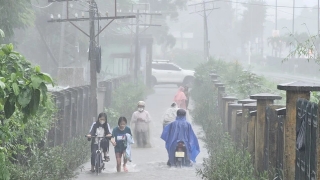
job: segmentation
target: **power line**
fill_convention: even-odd
[[[279,6],[264,4],[249,3],[243,2],[239,2],[227,0],[215,0],[215,2],[226,2],[238,4],[250,5],[259,6],[273,7],[276,8],[274,7],[283,8],[288,8],[292,9],[293,7],[293,6],[285,6],[281,5],[283,6],[279,5],[281,6],[277,5]],[[315,7],[302,7],[297,6],[295,7],[294,8],[297,9],[318,9]]]
[[[67,1],[67,18],[65,19],[52,19],[47,22],[68,22],[90,38],[89,54],[90,68],[90,104],[92,105],[90,115],[95,119],[97,111],[97,73],[100,73],[101,63],[101,48],[98,44],[100,40],[96,41],[97,35],[99,38],[99,34],[107,27],[116,19],[132,18],[136,18],[135,17],[134,15],[128,16],[119,16],[115,15],[114,17],[107,17],[95,16],[100,13],[98,13],[98,7],[95,1],[96,0],[90,0],[88,4],[89,6],[89,18],[78,18],[77,16],[74,18],[69,18],[69,1]],[[80,21],[89,21],[90,30],[89,34],[88,34],[74,23]],[[98,29],[98,33],[96,33],[95,28],[95,21],[98,20],[98,22],[103,19],[108,20],[110,20],[101,30],[99,26]],[[97,69],[97,64],[99,65],[99,69]],[[115,10],[116,8],[116,0],[115,1]]]
[[[188,6],[192,6],[196,7],[196,6],[201,4],[203,8],[202,9],[202,10],[190,13],[190,14],[194,13],[198,13],[201,16],[203,16],[204,28],[204,57],[207,62],[209,59],[209,49],[210,43],[208,35],[208,30],[207,19],[209,15],[213,12],[213,10],[217,9],[219,8],[214,8],[214,4],[213,4],[213,8],[209,9],[206,8],[206,4],[211,3],[213,3],[216,1],[207,1],[203,0],[202,3],[191,4]],[[198,12],[203,12],[203,15],[202,15]],[[209,14],[207,14],[207,11],[209,11]]]
[[[48,4],[47,6],[42,6],[44,7],[37,6],[31,3],[31,5],[37,8],[44,9],[50,7],[53,3]]]

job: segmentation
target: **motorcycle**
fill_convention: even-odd
[[[187,149],[184,142],[183,141],[179,141],[177,144],[175,151],[175,166],[178,167],[187,166],[187,167],[191,166],[191,162],[189,158],[188,159]]]

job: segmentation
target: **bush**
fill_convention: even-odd
[[[231,91],[238,95],[247,96],[251,93],[258,90],[246,82],[253,79],[245,78],[241,81],[234,77],[244,76],[254,76],[251,74],[247,74],[247,72],[243,72],[241,66],[236,63],[228,63],[212,60],[203,64],[196,68],[196,72],[195,85],[191,91],[191,96],[195,103],[195,106],[192,115],[196,123],[202,125],[205,135],[204,140],[209,156],[209,157],[204,160],[202,169],[197,169],[197,174],[203,179],[215,180],[226,179],[233,180],[244,179],[249,180],[266,179],[267,175],[263,174],[256,177],[255,172],[250,155],[244,148],[238,148],[230,138],[228,134],[224,132],[219,113],[217,103],[217,92],[213,92],[211,80],[209,75],[211,70],[215,69],[224,81],[222,82],[233,83],[225,88],[232,87]],[[246,87],[251,87],[251,91],[239,91]],[[257,89],[261,89],[259,85]]]
[[[32,151],[32,155],[29,157],[24,157],[23,162],[11,164],[10,168],[11,174],[11,179],[37,180],[53,180],[70,179],[76,176],[74,170],[87,161],[89,157],[90,153],[90,147],[86,139],[82,137],[79,137],[71,141],[64,146],[59,146],[51,148],[37,149],[37,148]]]
[[[88,142],[85,138],[81,137],[71,140],[64,146],[47,147],[47,134],[55,120],[53,117],[56,112],[56,109],[52,101],[48,100],[46,104],[40,106],[36,116],[30,118],[26,124],[22,123],[23,119],[22,113],[18,111],[8,120],[3,122],[2,126],[0,128],[1,142],[2,146],[0,149],[0,180],[14,179],[35,180],[58,180],[71,178],[75,176],[74,170],[89,159],[90,149]],[[3,128],[6,131],[1,131]],[[5,134],[3,132],[9,132]]]
[[[112,102],[109,108],[106,108],[106,112],[108,116],[108,123],[113,127],[117,126],[117,123],[120,116],[124,116],[125,117],[130,121],[133,112],[136,110],[138,101],[144,100],[146,97],[147,87],[142,83],[134,84],[136,83],[123,83],[113,92],[112,97]]]

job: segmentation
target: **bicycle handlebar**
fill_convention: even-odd
[[[105,137],[107,136],[103,137],[92,136],[88,137],[86,134],[85,137],[90,138],[97,138],[95,137],[100,138],[106,138],[110,140],[112,137]]]

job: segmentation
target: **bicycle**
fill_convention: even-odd
[[[92,136],[89,138],[98,138],[98,149],[96,150],[95,165],[94,164],[96,174],[99,175],[100,172],[101,174],[101,171],[105,169],[104,167],[104,163],[102,157],[102,149],[100,145],[101,140],[105,138],[109,138],[107,137],[102,137]],[[88,138],[88,136],[86,135],[84,136]]]

